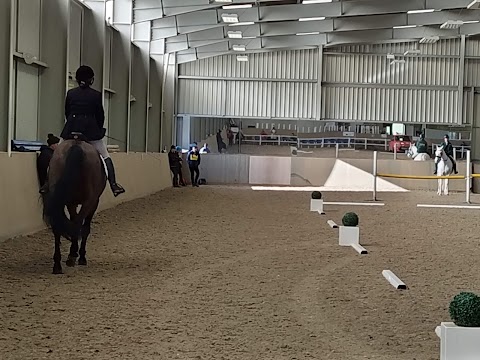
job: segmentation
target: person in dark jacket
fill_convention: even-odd
[[[177,152],[175,145],[172,145],[169,153],[168,154],[169,163],[171,172],[173,173],[173,187],[179,187],[179,180],[181,165],[181,160],[178,153]]]
[[[222,137],[221,130],[219,129],[216,135],[216,138],[218,150],[219,153],[222,153],[222,149],[224,148],[224,143]]]
[[[191,150],[188,152],[187,157],[187,162],[190,170],[192,186],[194,187],[198,187],[198,180],[200,175],[199,170],[200,160],[201,162],[200,154],[197,146],[193,146]]]
[[[42,145],[40,149],[40,153],[37,159],[37,173],[39,181],[40,187],[43,187],[47,181],[47,177],[49,164],[54,152],[56,147],[60,141],[60,139],[52,134],[48,134],[47,143],[49,145]]]
[[[445,153],[449,158],[452,162],[453,166],[453,170],[455,174],[459,174],[458,173],[456,166],[456,162],[453,157],[454,149],[452,144],[450,143],[448,134],[447,133],[444,137],[444,144],[442,144]],[[437,171],[437,164],[435,163],[434,175],[436,175]]]
[[[179,171],[179,177],[180,185],[183,186],[187,186],[187,184],[183,176],[183,163],[182,152],[182,148],[181,146],[177,146],[176,148],[176,152],[177,152],[180,164]]]
[[[420,134],[420,137],[416,144],[417,149],[417,153],[420,154],[424,153],[428,153],[428,144],[425,139],[425,135],[423,134],[424,133]]]
[[[122,186],[117,183],[114,166],[103,140],[105,136],[106,130],[103,125],[105,119],[101,93],[91,88],[94,81],[94,73],[92,67],[81,65],[76,72],[76,80],[79,86],[68,91],[65,103],[65,116],[67,121],[60,136],[65,140],[72,138],[72,132],[82,133],[88,142],[95,147],[105,161],[108,173],[108,180],[112,191],[115,197],[125,192]],[[48,191],[48,185],[44,192]]]

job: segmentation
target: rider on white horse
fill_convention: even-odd
[[[425,139],[425,135],[422,133],[420,136],[419,140],[416,143],[417,153],[420,154],[424,153],[427,154],[428,152],[428,145]]]
[[[429,154],[428,153],[428,145],[424,138],[424,134],[421,134],[419,140],[414,144],[412,143],[406,153],[408,157],[414,160],[415,161],[429,161],[431,158]]]
[[[447,133],[444,137],[444,144],[442,144],[445,154],[447,155],[452,162],[453,166],[453,170],[455,174],[458,174],[458,172],[456,168],[456,163],[454,159],[453,158],[453,151],[454,153],[453,145],[450,143],[448,134]],[[437,163],[435,163],[434,175],[438,174],[437,173]]]

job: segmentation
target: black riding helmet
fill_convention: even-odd
[[[76,79],[79,85],[82,86],[89,86],[93,84],[94,78],[94,72],[92,68],[88,66],[84,65],[82,65],[77,69],[76,74]]]

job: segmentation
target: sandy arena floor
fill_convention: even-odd
[[[389,360],[431,360],[439,358],[439,341],[433,330],[442,321],[449,321],[448,303],[461,290],[480,292],[478,210],[424,210],[415,208],[417,202],[462,202],[463,193],[440,199],[433,193],[380,194],[387,206],[355,208],[361,220],[361,242],[371,253],[361,257],[352,249],[337,246],[337,233],[326,224],[327,218],[339,222],[343,213],[354,208],[329,206],[326,217],[308,212],[310,193],[253,192],[247,188],[207,187],[196,189],[170,189],[148,198],[125,204],[97,215],[87,253],[89,267],[64,268],[65,275],[51,276],[53,237],[45,232],[0,243],[0,359],[9,359],[246,359],[278,360],[297,359],[344,360],[368,359]],[[392,269],[410,288],[406,291],[397,291],[380,275],[383,269]],[[327,200],[369,200],[370,194],[326,193]],[[69,247],[66,240],[63,244],[64,262]]]

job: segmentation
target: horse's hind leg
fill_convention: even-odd
[[[80,256],[77,264],[85,266],[87,265],[86,254],[86,242],[91,230],[91,222],[93,218],[94,214],[93,212],[92,214],[86,217],[84,223],[82,227],[81,233],[82,239],[79,254],[80,252]]]
[[[76,260],[78,256],[78,239],[80,235],[81,229],[81,218],[79,218],[76,211],[76,207],[72,206],[67,208],[70,214],[70,218],[73,223],[74,229],[74,234],[72,234],[71,239],[70,254],[69,252],[68,258],[65,264],[70,267],[74,267],[76,263]]]
[[[63,273],[61,263],[61,251],[60,247],[61,243],[61,236],[59,231],[54,230],[55,244],[55,248],[53,260],[54,260],[53,273],[54,274],[61,274]]]

